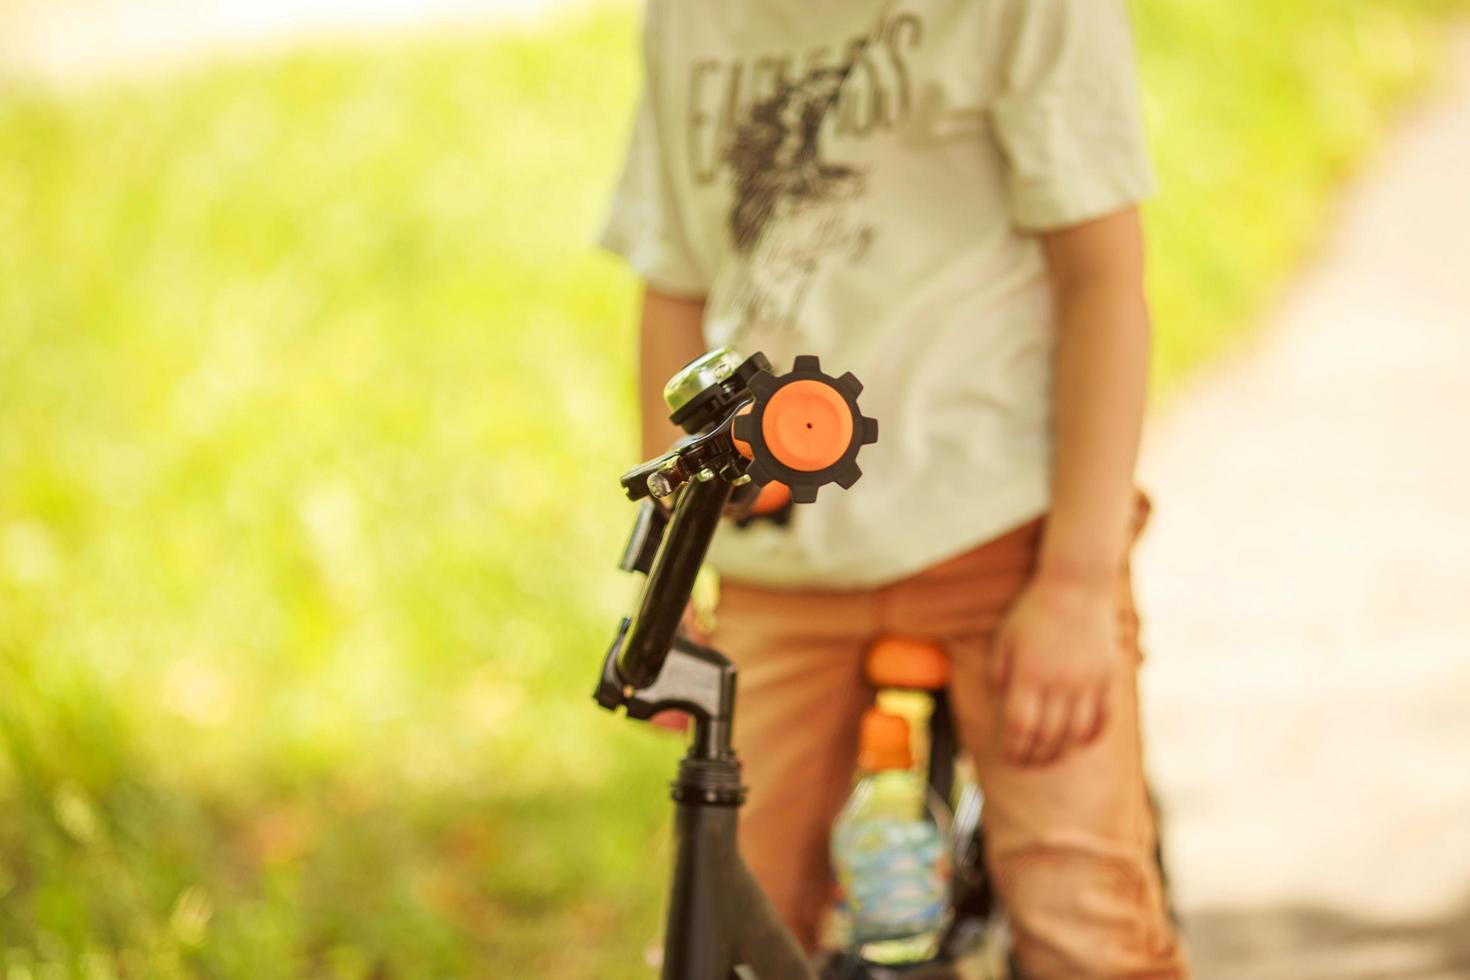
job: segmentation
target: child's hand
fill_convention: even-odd
[[[1107,696],[1117,659],[1116,597],[1112,586],[1095,586],[1038,577],[1020,594],[998,630],[991,653],[989,679],[999,702],[1005,754],[1013,763],[1042,766],[1059,758],[1069,749],[1093,742],[1104,728]]]

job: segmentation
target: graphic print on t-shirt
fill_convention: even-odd
[[[736,130],[724,157],[731,167],[735,195],[729,218],[729,231],[737,253],[749,257],[780,206],[792,211],[835,197],[860,186],[860,175],[854,167],[825,160],[819,138],[826,116],[834,106],[851,69],[851,62],[839,69],[815,69],[795,85],[782,81],[775,94],[754,104]]]
[[[850,261],[860,261],[872,237],[872,227],[852,223],[846,204],[863,192],[863,174],[855,165],[829,160],[822,144],[828,118],[851,71],[852,62],[839,68],[817,68],[795,83],[781,82],[773,95],[754,103],[737,125],[725,155],[733,190],[728,226],[733,248],[745,261],[738,302],[741,313],[735,344],[770,343],[773,333],[797,330],[804,298],[823,258],[846,250]],[[761,339],[749,334],[759,330]]]
[[[727,128],[718,157],[731,185],[727,230],[733,251],[743,260],[728,288],[739,317],[732,343],[756,347],[773,344],[780,335],[801,332],[803,303],[822,264],[833,261],[863,262],[877,233],[873,223],[854,217],[852,204],[863,195],[867,176],[864,166],[837,158],[830,148],[834,136],[849,141],[894,131],[908,118],[914,101],[908,56],[923,36],[923,24],[915,14],[886,12],[867,31],[840,44],[808,51],[805,72],[793,78],[791,54],[768,54],[731,64],[697,62],[691,77],[691,126],[718,118]],[[722,115],[705,111],[700,98],[707,84],[723,74],[730,83]],[[769,79],[764,92],[741,106],[737,93],[741,77]],[[834,67],[827,52],[845,49],[845,59]],[[691,131],[691,146],[702,144],[703,132]]]

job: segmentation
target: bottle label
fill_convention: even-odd
[[[844,909],[852,931],[851,940],[858,944],[916,936],[941,927],[948,898],[946,853],[940,828],[930,821],[875,818],[852,825],[840,831],[836,849],[842,856],[838,870]]]

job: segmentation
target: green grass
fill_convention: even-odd
[[[632,282],[626,272],[588,248],[617,159],[635,79],[633,23],[619,10],[534,33],[336,47],[60,94],[14,89],[0,99],[0,965],[7,977],[637,977],[640,946],[655,932],[668,833],[663,791],[678,745],[597,712],[588,698],[598,658],[632,586],[611,569],[630,515],[609,481],[633,456]],[[1435,60],[1435,27],[1451,3],[1159,0],[1136,12],[1164,194],[1149,209],[1162,385],[1230,345],[1318,236],[1334,188]]]

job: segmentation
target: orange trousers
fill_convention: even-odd
[[[712,645],[733,659],[740,668],[735,742],[751,792],[741,817],[740,842],[746,861],[789,926],[812,948],[831,893],[828,830],[852,786],[860,718],[876,694],[863,678],[863,653],[876,636],[895,635],[930,638],[947,650],[952,662],[949,698],[962,744],[972,756],[984,796],[988,864],[1012,925],[1016,960],[1026,978],[1186,978],[1188,969],[1168,918],[1154,856],[1155,826],[1142,771],[1136,673],[1140,662],[1138,625],[1126,566],[1119,572],[1118,607],[1121,640],[1106,729],[1098,740],[1046,767],[1017,767],[1004,759],[994,700],[984,677],[990,642],[1000,620],[1033,571],[1042,523],[1038,520],[943,564],[881,589],[854,592],[776,591],[723,581]],[[1148,504],[1140,497],[1135,528],[1141,528]]]

